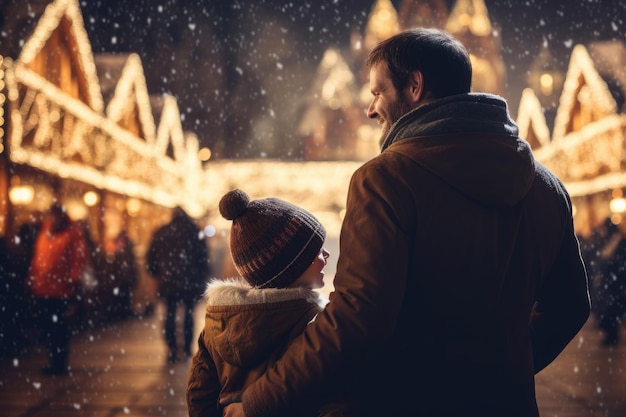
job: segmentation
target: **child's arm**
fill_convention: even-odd
[[[186,394],[189,417],[222,417],[222,412],[218,404],[218,397],[221,389],[215,365],[203,341],[204,331],[198,337],[198,350],[194,355],[191,362]]]

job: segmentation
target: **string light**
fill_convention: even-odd
[[[322,214],[343,208],[347,182],[352,173],[361,163],[310,163],[232,162],[212,163],[210,172],[202,170],[197,137],[183,133],[177,101],[174,97],[164,96],[159,126],[155,125],[141,61],[137,54],[128,55],[113,96],[105,110],[94,58],[77,0],[56,0],[49,5],[16,61],[0,57],[1,104],[8,100],[8,114],[0,114],[0,144],[10,140],[12,162],[26,164],[58,176],[76,180],[130,197],[128,212],[137,213],[141,207],[141,200],[168,207],[183,205],[193,217],[213,208],[228,187],[239,186],[263,196],[270,195],[284,196]],[[532,145],[536,158],[560,176],[572,197],[578,197],[626,186],[626,173],[620,172],[626,116],[617,114],[617,106],[584,46],[577,45],[572,52],[551,140],[549,131],[536,96],[524,91],[518,117],[521,132],[533,133],[538,143]],[[75,42],[80,79],[85,79],[86,102],[73,97],[32,69],[39,53],[45,53],[46,43],[63,25]],[[390,1],[380,0],[370,15],[366,31],[366,45],[398,32],[397,15]],[[326,105],[333,108],[342,97],[339,92],[353,82],[349,73],[341,69],[341,55],[330,49],[324,57],[336,75],[326,80],[321,92]],[[123,126],[124,116],[136,110],[142,136],[135,135]],[[491,32],[480,17],[469,17],[464,22],[477,34]],[[586,119],[574,120],[576,106],[582,106]],[[322,172],[334,180],[311,183],[310,178],[318,178]],[[329,191],[328,184],[333,184],[336,192]],[[335,202],[329,195],[342,196]],[[63,18],[71,24],[59,25]],[[275,178],[286,178],[277,185]],[[322,189],[316,189],[316,183],[323,184]]]
[[[380,41],[394,35],[400,31],[400,27],[398,21],[397,11],[390,0],[377,0],[370,13],[368,19],[365,29],[364,50],[370,50]]]
[[[537,147],[533,146],[535,157],[554,172],[563,181],[566,188],[572,197],[580,197],[626,186],[626,173],[621,171],[626,115],[617,114],[617,106],[606,83],[596,70],[592,59],[584,46],[578,44],[573,50],[564,84],[551,141],[547,140],[548,128],[538,100],[532,91],[528,89],[524,91],[520,104],[518,122],[521,134],[526,137],[531,136],[531,130],[538,140]],[[586,119],[577,121],[583,113]]]
[[[27,205],[33,200],[34,196],[34,190],[32,186],[28,185],[18,185],[10,188],[9,193],[9,198],[12,204],[19,205]]]
[[[100,199],[99,195],[95,192],[93,191],[89,191],[85,193],[84,192],[83,199],[84,202],[87,207],[92,207],[96,205],[100,200]]]
[[[523,90],[520,102],[517,119],[517,123],[519,127],[519,134],[522,138],[526,138],[530,143],[534,150],[540,148],[549,146],[550,142],[550,132],[546,122],[542,107],[539,100],[532,89],[528,88]],[[533,143],[535,138],[538,143]]]
[[[578,102],[581,85],[588,86],[587,90],[590,94],[591,105],[594,112],[598,115],[598,119],[617,113],[617,105],[612,97],[607,84],[598,73],[592,60],[586,48],[582,45],[576,45],[573,49],[571,54],[569,66],[567,71],[553,130],[553,141],[559,141],[564,139],[567,134],[571,131],[572,116],[573,110]]]
[[[198,141],[194,134],[185,139],[176,98],[164,96],[158,129],[155,124],[140,57],[135,54],[128,55],[113,96],[105,111],[94,59],[77,0],[57,0],[47,6],[32,35],[25,43],[17,60],[3,58],[0,62],[1,82],[6,83],[10,129],[7,139],[11,146],[10,160],[18,164],[25,164],[63,178],[71,178],[99,188],[167,207],[183,206],[190,215],[197,217],[206,212],[206,205],[199,202],[197,190],[203,187],[205,174],[198,155]],[[46,51],[46,44],[56,31],[64,31],[63,36],[71,36],[76,45],[78,79],[86,80],[87,102],[74,97],[35,71],[37,57]],[[127,114],[135,111],[140,122],[142,138],[134,134],[122,123]],[[60,25],[63,20],[70,25]]]
[[[487,9],[483,1],[469,0],[459,0],[456,1],[446,25],[446,30],[452,33],[456,33],[468,31],[474,35],[480,37],[490,36],[492,30],[491,23],[489,19]]]

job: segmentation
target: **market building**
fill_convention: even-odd
[[[203,166],[195,133],[183,131],[176,97],[150,95],[139,54],[93,54],[77,0],[29,1],[30,10],[11,23],[25,40],[0,48],[0,236],[10,238],[31,213],[45,209],[55,198],[65,203],[74,219],[85,222],[94,241],[100,244],[125,229],[134,243],[141,276],[140,304],[154,301],[154,287],[141,266],[152,232],[169,218],[170,210],[179,204],[203,225],[212,225],[216,233],[210,243],[219,258],[215,270],[228,263],[226,241],[228,224],[217,213],[218,198],[234,187],[242,187],[254,198],[272,195],[299,203],[325,220],[331,239],[338,236],[349,178],[359,164],[378,153],[379,127],[362,113],[371,99],[363,57],[375,42],[416,24],[446,28],[467,43],[475,68],[473,90],[501,94],[506,81],[499,37],[483,0],[457,1],[448,12],[444,2],[403,0],[397,10],[389,0],[375,0],[363,29],[352,32],[350,52],[331,47],[322,56],[295,129],[305,151],[304,161],[252,160],[212,160]],[[619,224],[626,205],[622,195],[626,180],[624,155],[624,112],[626,53],[623,41],[574,46],[566,74],[558,70],[547,48],[542,49],[529,71],[528,86],[519,103],[510,103],[522,135],[529,140],[538,159],[560,176],[574,201],[576,226],[583,236],[609,215]]]
[[[204,169],[198,155],[198,142],[194,135],[182,130],[176,99],[170,96],[153,98],[149,96],[139,56],[93,56],[77,0],[55,0],[45,8],[16,57],[0,56],[0,184],[0,236],[11,240],[21,225],[30,221],[34,213],[45,211],[55,201],[63,202],[72,220],[83,222],[88,235],[95,245],[102,246],[125,230],[134,243],[140,277],[135,299],[138,311],[155,301],[155,286],[143,270],[143,257],[155,229],[168,220],[172,209],[180,205],[196,220],[204,217],[207,204],[197,192],[204,180]]]
[[[607,217],[622,228],[626,227],[623,217],[626,210],[626,201],[623,196],[626,184],[626,120],[624,101],[626,91],[626,44],[617,41],[593,43],[587,46],[578,45],[574,47],[559,99],[553,130],[549,130],[539,97],[542,93],[527,88],[522,96],[517,119],[522,136],[528,138],[533,148],[536,158],[548,167],[561,179],[572,198],[575,209],[575,223],[581,236],[586,236]],[[551,71],[547,70],[543,77],[551,77]]]

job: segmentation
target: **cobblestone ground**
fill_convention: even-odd
[[[0,416],[5,417],[68,417],[76,416],[103,417],[131,416],[142,417],[163,416],[186,417],[185,390],[189,361],[182,361],[169,366],[166,362],[166,351],[161,333],[164,308],[159,305],[150,317],[136,318],[106,328],[83,332],[73,338],[70,363],[72,370],[68,376],[43,376],[39,370],[46,365],[45,352],[35,346],[18,358],[0,358]],[[537,396],[542,417],[626,417],[626,343],[611,348],[600,346],[601,336],[591,319],[557,360],[537,376]],[[203,304],[198,304],[196,311],[196,329],[198,334],[203,322]],[[626,334],[622,331],[622,341],[626,342]]]

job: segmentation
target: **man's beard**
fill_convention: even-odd
[[[382,146],[390,131],[393,124],[404,115],[413,109],[407,100],[402,97],[395,102],[390,105],[388,110],[389,118],[384,120],[384,122],[382,125],[382,131],[381,136],[379,140],[379,146],[383,147]]]

